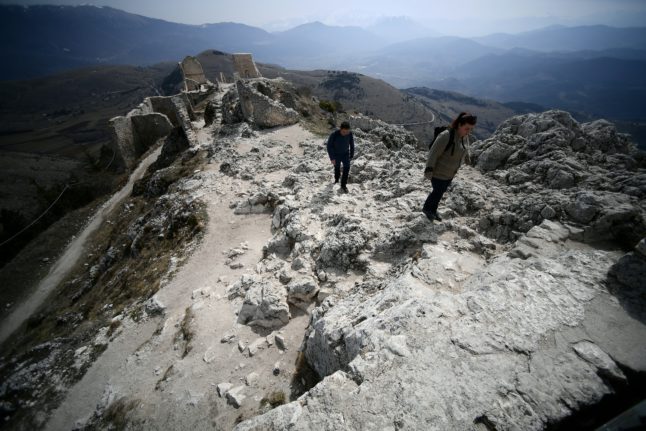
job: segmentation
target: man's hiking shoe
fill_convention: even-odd
[[[349,191],[347,187],[346,186],[342,186],[341,188],[344,194],[345,193],[349,193]]]
[[[439,215],[438,213],[434,213],[434,216],[435,220],[440,221],[441,223],[442,219]]]

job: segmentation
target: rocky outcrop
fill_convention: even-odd
[[[286,107],[283,103],[272,98],[272,80],[261,78],[251,80],[237,80],[236,87],[240,102],[240,109],[245,120],[256,125],[261,128],[269,128],[294,124],[299,121],[299,115],[294,109]]]
[[[539,114],[529,114],[512,118],[502,123],[489,139],[475,143],[472,147],[472,160],[476,167],[490,175],[522,197],[524,209],[512,210],[513,215],[491,216],[480,224],[484,230],[498,223],[501,218],[507,217],[506,224],[524,232],[542,219],[560,219],[577,225],[583,229],[583,239],[587,242],[617,240],[629,247],[634,246],[646,233],[643,202],[646,192],[646,159],[629,140],[627,136],[618,133],[612,124],[604,120],[583,124],[578,123],[565,111],[549,111]],[[519,215],[524,221],[518,222]]]
[[[642,198],[646,195],[646,169],[644,158],[626,136],[618,133],[612,124],[602,120],[584,124],[577,123],[568,113],[561,111],[549,111],[541,114],[529,114],[512,118],[502,123],[492,137],[472,145],[472,159],[476,166],[486,172],[498,170],[497,177],[512,185],[521,184],[529,181],[551,189],[586,188],[621,193]]]
[[[284,287],[271,282],[258,282],[252,284],[247,291],[241,308],[238,317],[238,322],[254,326],[258,326],[269,328],[285,325],[289,320],[290,316],[289,307],[287,303],[287,293]]]
[[[514,253],[499,256],[489,264],[477,258],[480,268],[464,282],[457,293],[439,285],[432,290],[418,275],[420,263],[411,263],[399,275],[375,292],[360,285],[342,300],[327,299],[313,314],[310,332],[305,341],[305,353],[309,362],[324,379],[299,400],[238,425],[236,431],[268,429],[384,429],[395,425],[395,429],[477,429],[478,424],[488,423],[488,429],[518,429],[539,430],[566,417],[581,406],[593,404],[625,383],[626,377],[618,363],[638,371],[646,371],[646,351],[643,346],[626,350],[617,345],[615,337],[622,334],[636,340],[646,337],[646,327],[620,310],[610,311],[614,296],[606,286],[607,274],[620,255],[587,248],[573,250],[564,243],[571,233],[561,224],[545,222],[518,240],[518,247],[530,242],[537,251],[533,257],[525,259],[514,257]],[[458,255],[440,245],[425,248],[430,255]]]
[[[620,183],[600,189],[593,178],[603,178],[613,185],[613,175],[643,175],[643,156],[603,121],[581,126],[566,113],[551,111],[542,114],[512,118],[503,124],[490,140],[473,145],[473,160],[477,168],[463,167],[447,194],[440,211],[446,221],[432,224],[418,213],[427,189],[421,175],[425,154],[415,151],[416,143],[396,128],[378,125],[367,132],[356,126],[356,155],[352,166],[349,197],[319,190],[326,167],[315,160],[320,150],[306,144],[304,160],[292,167],[278,190],[273,219],[274,238],[266,245],[266,258],[256,272],[272,275],[287,287],[288,301],[300,305],[316,287],[318,303],[300,350],[322,380],[297,400],[239,424],[235,430],[295,429],[544,429],[626,387],[630,376],[646,371],[646,351],[639,340],[646,336],[646,309],[639,285],[646,259],[639,249],[626,254],[616,246],[633,247],[644,237],[644,207],[639,193]],[[362,274],[359,282],[345,282],[353,274]],[[292,261],[291,268],[275,264],[283,260]],[[598,241],[606,241],[605,249],[593,248]],[[624,160],[618,169],[608,160]],[[590,146],[580,147],[583,138]],[[241,173],[248,165],[238,164]]]

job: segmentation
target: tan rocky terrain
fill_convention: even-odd
[[[372,118],[354,116],[356,148],[347,195],[334,184],[319,121],[327,118],[316,102],[285,80],[260,78],[221,85],[207,103],[205,119],[198,112],[192,120],[183,98],[169,98],[171,111],[156,110],[150,98],[127,116],[150,127],[165,116],[165,134],[149,148],[161,147],[160,156],[85,245],[86,252],[40,310],[6,340],[0,360],[0,403],[6,426],[13,429],[216,429],[228,430],[337,429],[565,429],[589,422],[597,425],[644,397],[646,317],[643,282],[646,268],[645,157],[607,121],[579,124],[567,112],[555,111],[512,117],[502,122],[490,138],[472,143],[472,165],[462,167],[440,208],[443,222],[430,223],[419,210],[430,188],[422,175],[426,154],[413,133]],[[123,141],[115,147],[125,161],[129,150]]]

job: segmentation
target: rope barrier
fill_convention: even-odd
[[[65,192],[68,189],[72,187],[90,183],[90,181],[82,181],[76,183],[70,184],[66,184],[64,188],[60,194],[48,208],[38,217],[28,225],[15,234],[11,237],[0,244],[0,248],[1,247],[8,243],[23,233],[36,223],[49,212],[54,205],[58,202]],[[116,151],[112,148],[113,154],[111,159],[108,164],[103,170],[107,170],[113,162],[116,155]]]
[[[114,160],[116,155],[116,151],[112,148],[113,155],[110,161],[107,165],[103,170],[106,171],[111,165]]]
[[[63,190],[50,206],[37,218],[32,222],[21,230],[8,239],[1,243],[0,244],[0,248],[6,244],[24,232],[36,223],[52,209],[54,205],[58,202],[65,192],[70,186],[66,184]]]

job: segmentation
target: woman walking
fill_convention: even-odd
[[[427,160],[426,167],[424,172],[425,178],[430,179],[432,184],[432,191],[428,196],[423,207],[423,213],[432,221],[441,219],[437,212],[440,201],[461,165],[465,157],[468,157],[469,135],[475,126],[478,118],[463,111],[453,121],[449,128],[438,135],[432,145]]]

